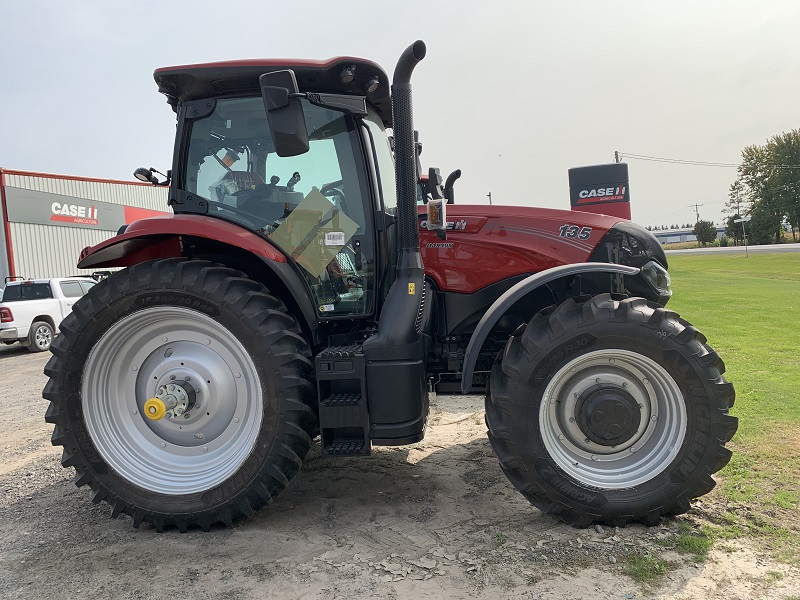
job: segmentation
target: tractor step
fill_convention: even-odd
[[[366,391],[366,360],[360,345],[328,347],[315,357],[319,404],[319,420],[323,454],[330,456],[360,456],[369,455],[371,451],[370,432],[370,422]]]

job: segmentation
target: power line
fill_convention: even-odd
[[[686,159],[679,159],[662,157],[658,157],[615,151],[615,159],[620,160],[624,157],[640,160],[673,164],[680,164],[698,166],[726,168],[739,168],[739,164],[690,160]],[[787,165],[779,164],[777,165],[766,165],[766,168],[777,169],[800,169],[800,165]]]
[[[619,156],[624,157],[648,161],[701,166],[705,166],[731,168],[738,168],[738,164],[697,161],[659,157],[620,152]]]

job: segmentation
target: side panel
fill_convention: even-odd
[[[426,273],[445,292],[473,293],[491,284],[522,274],[535,273],[562,265],[586,262],[597,244],[603,236],[619,219],[602,215],[556,210],[521,207],[447,205],[447,240],[441,240],[424,228],[424,207],[420,207],[420,242]]]

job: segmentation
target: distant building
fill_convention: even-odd
[[[163,214],[170,209],[167,204],[167,189],[135,181],[121,181],[20,171],[0,168],[0,288],[6,277],[40,278],[63,277],[79,274],[90,274],[93,270],[82,270],[75,268],[82,248],[95,245],[115,235],[120,227],[141,218]]]
[[[676,229],[657,231],[652,231],[652,232],[662,245],[674,243],[690,242],[697,241],[696,237],[693,233],[693,228],[681,228]],[[719,239],[725,235],[726,227],[720,226],[715,228],[717,232],[716,239]]]

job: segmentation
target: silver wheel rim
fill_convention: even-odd
[[[571,361],[557,372],[545,390],[540,408],[539,421],[543,441],[552,460],[571,477],[588,486],[601,489],[623,489],[642,484],[661,473],[672,463],[680,449],[686,433],[687,417],[683,395],[674,379],[656,361],[637,353],[624,350],[600,350],[585,354]],[[633,420],[630,437],[612,447],[587,438],[586,427],[581,427],[582,402],[592,390],[603,389],[613,394],[617,391],[639,407],[638,423]]]
[[[112,325],[91,350],[84,368],[82,386],[82,404],[87,430],[98,451],[111,468],[128,481],[149,491],[171,495],[192,494],[210,489],[222,483],[238,471],[255,446],[263,416],[262,389],[254,362],[237,338],[219,323],[197,311],[176,307],[154,307],[135,312]],[[189,381],[196,391],[196,405],[184,414],[151,421],[144,416],[144,403],[157,394],[158,388],[174,381]]]
[[[50,328],[46,326],[40,326],[35,330],[34,337],[34,342],[37,347],[41,349],[47,349],[50,345],[52,341],[52,332]]]

